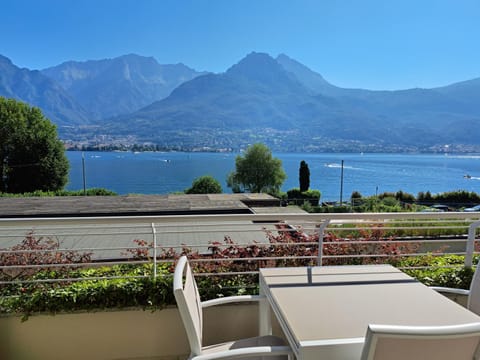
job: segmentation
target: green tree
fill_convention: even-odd
[[[39,109],[15,100],[0,97],[0,192],[17,193],[32,192],[37,190],[48,191],[60,190],[64,187],[68,179],[69,164],[63,144],[58,138],[55,125],[45,118]]]
[[[302,160],[300,164],[299,173],[299,180],[300,192],[304,192],[308,190],[310,185],[310,171],[307,163],[303,160]]]
[[[195,179],[192,183],[192,185],[189,189],[185,190],[185,194],[207,194],[222,193],[222,188],[220,183],[216,179],[209,175],[205,175]]]
[[[235,192],[239,192],[248,191],[254,193],[268,192],[269,193],[277,193],[286,178],[286,175],[283,169],[281,160],[277,158],[273,158],[270,150],[265,144],[257,143],[247,148],[243,156],[240,155],[236,157],[235,164],[236,168],[234,172],[230,173],[227,179],[227,184]]]

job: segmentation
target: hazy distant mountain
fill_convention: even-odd
[[[402,144],[454,142],[461,143],[480,144],[478,137],[471,131],[474,124],[480,125],[480,78],[434,89],[412,89],[392,91],[375,91],[360,89],[349,89],[337,87],[329,83],[319,74],[314,72],[302,64],[282,54],[277,57],[277,61],[307,87],[315,93],[334,97],[340,103],[342,107],[358,114],[362,113],[382,119],[380,126],[387,130],[388,138],[397,137]]]
[[[181,85],[166,99],[154,103],[130,115],[117,119],[116,123],[123,127],[125,120],[130,121],[139,126],[147,120],[154,121],[155,126],[172,129],[181,128],[228,128],[235,129],[263,125],[267,126],[273,116],[278,120],[276,126],[287,128],[294,125],[297,120],[292,115],[296,106],[290,98],[294,92],[294,99],[307,95],[307,91],[299,82],[289,76],[273,59],[266,55],[253,53],[231,68],[225,74],[210,74],[198,77]]]
[[[284,54],[279,54],[276,60],[287,72],[291,73],[294,77],[315,94],[321,94],[329,96],[343,95],[343,89],[335,86],[326,81],[321,75],[313,71],[304,65]]]
[[[83,136],[87,139],[102,134],[120,136],[131,135],[137,141],[151,141],[159,144],[192,147],[238,147],[261,140],[276,150],[318,151],[322,149],[342,150],[387,148],[396,150],[452,144],[480,146],[480,138],[476,130],[480,124],[480,78],[431,89],[412,89],[393,91],[380,91],[341,88],[331,84],[320,75],[297,61],[281,53],[276,59],[267,54],[253,52],[221,74],[199,73],[182,64],[172,65],[159,65],[155,59],[136,55],[126,55],[114,59],[80,62],[71,61],[39,72],[16,68],[7,58],[0,56],[0,96],[14,97],[40,107],[49,118],[59,125],[71,125],[68,137]],[[80,129],[74,126],[89,123],[90,127]]]
[[[58,125],[78,125],[88,123],[89,119],[87,112],[59,85],[54,81],[40,72],[17,67],[6,57],[0,55],[0,96],[17,99],[28,103],[41,109],[45,116]]]
[[[480,144],[480,140],[471,130],[473,125],[480,123],[479,98],[480,80],[436,89],[413,89],[397,91],[374,91],[359,89],[343,89],[330,84],[320,75],[285,55],[279,55],[276,60],[267,54],[251,53],[223,74],[211,74],[198,77],[179,86],[168,98],[154,103],[130,115],[118,117],[108,126],[111,132],[126,133],[134,128],[137,134],[153,141],[165,138],[165,133],[177,130],[188,137],[189,132],[201,137],[210,138],[215,134],[253,130],[257,134],[264,134],[272,130],[289,132],[306,142],[315,143],[316,139],[340,141],[358,141],[371,144],[390,143],[400,146],[430,145],[446,143]],[[284,141],[299,141],[293,137]]]
[[[434,90],[438,92],[456,100],[464,105],[466,109],[475,113],[480,113],[480,78],[470,80],[456,83],[448,86],[435,88]]]
[[[397,120],[411,116],[413,112],[417,115],[423,111],[432,112],[448,112],[452,110],[457,113],[480,115],[480,95],[478,91],[480,87],[480,79],[473,80],[434,89],[412,89],[392,91],[376,91],[361,89],[350,89],[337,87],[329,83],[319,74],[311,70],[307,67],[283,54],[277,56],[277,61],[288,71],[292,73],[300,82],[314,93],[334,97],[348,107],[353,106],[360,106],[364,109],[385,116],[391,116]]]
[[[224,73],[201,76],[183,84],[173,91],[168,98],[154,103],[132,114],[115,119],[112,130],[123,131],[134,128],[138,134],[153,136],[161,136],[162,131],[174,129],[216,131],[260,129],[273,129],[287,131],[304,128],[307,132],[313,129],[326,135],[340,137],[344,134],[363,133],[361,119],[367,123],[376,120],[368,114],[360,117],[346,109],[334,98],[314,94],[295,77],[284,69],[276,60],[264,53],[251,53]],[[344,125],[339,134],[339,127]]]
[[[92,113],[95,119],[99,119],[133,112],[156,101],[167,97],[173,89],[182,83],[202,74],[182,64],[168,65],[161,65],[152,57],[145,57],[132,54],[110,59],[80,62],[72,61],[66,62],[60,65],[44,69],[42,73],[54,79],[66,89],[81,104]]]

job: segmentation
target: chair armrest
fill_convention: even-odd
[[[264,299],[265,299],[265,297],[257,295],[242,295],[238,296],[231,296],[209,300],[202,302],[201,303],[202,308],[218,305],[231,303],[246,302],[258,302]]]
[[[436,287],[434,286],[429,288],[441,293],[446,293],[460,295],[464,295],[468,296],[470,293],[470,291],[469,290],[453,288],[441,287]]]
[[[261,346],[257,347],[251,347],[228,350],[209,354],[204,354],[193,357],[192,360],[212,360],[229,359],[250,357],[275,356],[284,355],[291,359],[293,358],[293,352],[289,346]]]

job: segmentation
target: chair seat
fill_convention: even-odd
[[[271,346],[286,346],[284,340],[275,336],[270,335],[266,336],[262,336],[243,339],[208,346],[202,347],[202,355],[214,354],[219,352],[237,349],[254,347]],[[277,356],[264,356],[266,357],[258,356],[249,357],[241,359],[247,359],[251,360],[255,359],[262,360],[260,359],[277,360],[286,360],[288,356],[284,355],[279,355]]]

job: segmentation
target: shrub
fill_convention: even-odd
[[[406,193],[400,190],[396,192],[395,197],[398,200],[402,202],[406,202],[411,203],[415,202],[415,196],[412,194]]]
[[[430,255],[414,257],[402,260],[398,265],[405,268],[403,271],[428,286],[435,286],[456,288],[469,289],[474,272],[472,268],[464,267],[464,256],[455,255],[437,256],[430,254]],[[478,257],[476,257],[474,262],[478,263]],[[407,269],[411,267],[414,269]]]
[[[353,191],[351,195],[351,199],[360,199],[362,198],[362,194],[361,193],[357,191]]]
[[[458,206],[458,207],[471,205],[472,204],[476,204],[480,202],[480,195],[474,192],[470,192],[463,190],[457,190],[459,191],[446,192],[438,194],[432,196],[434,202],[439,202],[454,206]]]
[[[347,213],[351,210],[349,206],[341,205],[322,205],[324,206],[315,207],[314,210],[315,213]]]
[[[175,303],[172,286],[172,275],[175,261],[183,254],[188,255],[195,273],[201,296],[203,300],[224,296],[258,293],[258,277],[255,273],[261,267],[299,266],[316,265],[319,251],[318,233],[309,234],[300,228],[293,228],[286,224],[279,224],[275,230],[265,230],[268,243],[254,242],[248,245],[240,245],[228,236],[221,242],[212,242],[209,247],[210,253],[205,255],[186,247],[178,251],[171,248],[158,249],[158,259],[167,261],[157,266],[157,277],[153,278],[153,264],[142,264],[140,260],[150,260],[152,244],[140,239],[135,240],[137,247],[127,252],[136,263],[89,268],[75,267],[66,272],[61,268],[46,268],[18,276],[6,273],[3,279],[11,283],[0,286],[0,313],[23,314],[25,320],[32,314],[40,312],[52,313],[113,308],[138,307],[155,310]],[[464,258],[460,256],[412,256],[417,250],[418,244],[399,241],[391,234],[388,226],[376,224],[363,224],[359,226],[339,227],[326,233],[323,244],[323,265],[365,264],[388,263],[402,268],[414,267],[416,268],[403,270],[428,285],[468,288],[473,271],[463,267]],[[30,233],[24,241],[22,249],[43,249],[43,242]],[[84,255],[74,253],[66,263]],[[56,254],[57,244],[50,253]],[[364,254],[378,254],[365,258]],[[62,280],[54,283],[45,280]],[[20,258],[15,263],[23,263]],[[37,283],[30,280],[42,280]],[[48,265],[48,258],[44,258]]]
[[[209,194],[222,193],[222,188],[220,183],[216,179],[209,175],[205,175],[195,179],[192,184],[190,188],[185,190],[185,194]]]
[[[60,250],[60,245],[58,240],[48,237],[36,237],[33,231],[28,233],[21,243],[8,249],[0,249],[6,252],[0,252],[0,265],[5,267],[0,270],[0,281],[10,281],[30,278],[38,272],[53,269],[57,272],[68,272],[70,269],[67,264],[78,264],[91,262],[91,252],[79,252],[74,250],[66,251]],[[38,265],[45,265],[39,269]]]
[[[301,192],[299,188],[294,188],[287,191],[287,199],[289,204],[296,205],[303,205],[305,201],[309,202],[313,206],[318,206],[321,195],[320,191],[311,189],[303,192]]]
[[[103,188],[89,188],[91,189],[86,189],[86,193],[82,190],[77,190],[71,191],[67,190],[49,191],[37,191],[26,193],[21,194],[5,193],[0,193],[0,197],[41,197],[64,196],[111,196],[118,195],[114,192]]]
[[[75,272],[78,281],[60,282],[27,283],[17,286],[16,295],[6,294],[2,288],[0,300],[0,313],[23,314],[22,320],[26,320],[32,314],[42,312],[54,314],[61,312],[71,312],[81,310],[98,310],[110,308],[140,307],[146,309],[161,309],[167,305],[175,303],[172,288],[172,280],[166,265],[159,266],[157,270],[158,278],[151,278],[152,264],[132,266],[119,265],[94,269],[80,269]],[[54,272],[40,271],[35,278],[42,277],[51,279],[62,278],[62,274]]]

